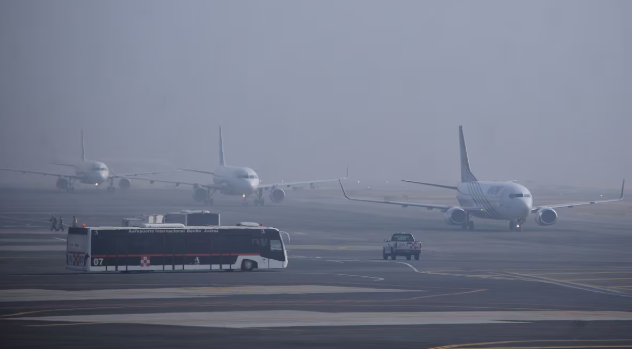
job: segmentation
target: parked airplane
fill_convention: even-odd
[[[624,188],[624,179],[619,199],[533,206],[532,196],[529,190],[525,187],[512,181],[501,182],[495,181],[478,181],[471,171],[462,129],[459,125],[460,154],[461,158],[461,184],[454,186],[426,183],[407,180],[402,180],[405,182],[456,190],[459,206],[453,206],[377,200],[354,198],[348,196],[341,182],[341,187],[346,198],[350,200],[368,202],[399,205],[406,207],[410,206],[419,207],[424,207],[430,210],[438,209],[444,212],[444,220],[451,225],[461,225],[463,229],[474,230],[474,222],[470,219],[474,217],[509,221],[509,230],[521,231],[530,213],[535,213],[535,220],[541,227],[556,224],[558,216],[554,208],[570,207],[618,201],[623,200]]]
[[[212,206],[214,201],[212,197],[218,191],[225,195],[240,196],[244,198],[244,204],[247,204],[247,197],[253,194],[257,194],[253,204],[263,206],[265,201],[263,191],[270,191],[269,198],[273,203],[281,203],[285,197],[285,193],[282,189],[283,185],[289,188],[296,185],[309,184],[313,187],[315,183],[332,182],[342,179],[333,179],[305,181],[274,183],[262,184],[256,172],[252,168],[226,165],[224,154],[222,131],[221,125],[219,131],[219,155],[220,161],[219,165],[213,172],[209,171],[192,169],[180,169],[183,171],[187,171],[213,175],[213,183],[209,184],[189,183],[181,181],[160,180],[141,178],[132,178],[146,181],[164,183],[173,183],[177,186],[181,184],[194,186],[193,197],[195,201],[204,203]]]
[[[159,171],[138,173],[120,174],[113,174],[104,162],[99,161],[87,160],[85,151],[83,129],[81,132],[81,161],[75,164],[57,163],[52,164],[74,168],[75,175],[57,173],[33,171],[16,169],[0,168],[0,171],[6,171],[45,175],[46,176],[57,176],[56,185],[58,189],[69,191],[73,191],[76,182],[98,186],[107,182],[109,185],[107,189],[110,192],[114,192],[115,188],[113,183],[115,179],[119,179],[118,184],[120,189],[128,189],[131,185],[130,176],[147,175],[167,172],[169,171]]]

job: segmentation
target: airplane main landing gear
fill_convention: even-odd
[[[260,188],[257,192],[257,196],[254,201],[255,206],[264,206],[265,201],[263,196],[263,192]]]
[[[210,191],[210,189],[207,189],[207,197],[204,201],[204,205],[213,206],[214,202],[214,200],[212,197],[212,195],[218,190],[213,190],[213,192]]]
[[[468,229],[472,231],[474,231],[474,223],[471,219],[470,221],[470,215],[467,215],[467,219],[465,223],[463,224],[462,225],[462,230],[466,230]]]

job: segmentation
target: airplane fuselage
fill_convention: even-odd
[[[109,170],[105,163],[97,161],[84,161],[74,166],[76,175],[81,183],[95,185],[99,185],[107,181],[109,177]]]
[[[472,208],[474,207],[483,209],[479,211],[470,211],[475,216],[481,218],[504,220],[526,220],[530,213],[532,208],[532,197],[530,191],[522,185],[512,182],[477,181],[475,182],[466,182],[460,183],[457,187],[458,193],[456,197],[461,207]]]
[[[259,187],[260,181],[255,171],[248,167],[228,166],[220,166],[214,171],[213,180],[214,184],[223,187],[220,190],[221,193],[227,195],[237,195],[246,197],[256,192]]]

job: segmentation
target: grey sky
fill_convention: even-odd
[[[631,178],[631,1],[328,1],[0,1],[0,167],[20,167],[34,170],[57,169],[46,164],[52,160],[79,159],[79,129],[85,129],[88,157],[107,160],[122,172],[132,159],[144,159],[143,168],[186,166],[211,169],[218,163],[218,124],[224,126],[227,163],[260,168],[263,180],[327,178],[344,174],[348,162],[355,177],[370,180],[410,178],[454,183],[459,180],[457,126],[464,126],[473,172],[481,179],[532,179],[553,182],[616,184],[621,177]]]

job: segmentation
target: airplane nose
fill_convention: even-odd
[[[519,214],[523,217],[527,217],[529,214],[531,210],[531,202],[528,202],[528,200],[521,200],[519,206],[518,204],[518,209],[520,210]]]

